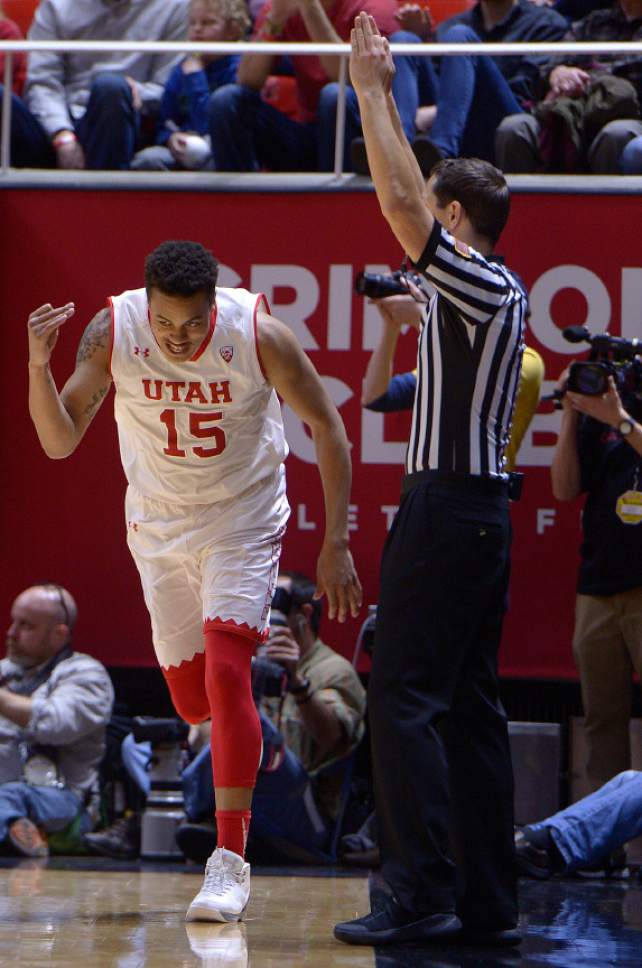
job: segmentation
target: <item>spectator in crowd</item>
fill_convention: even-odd
[[[545,6],[552,7],[570,22],[580,19],[593,10],[611,5],[614,0],[529,0],[538,6]]]
[[[622,152],[620,160],[620,166],[622,174],[635,175],[642,174],[642,126],[640,126],[639,133],[628,141]]]
[[[642,675],[642,531],[635,507],[642,504],[641,462],[642,448],[642,395],[639,388],[621,397],[610,376],[608,391],[599,397],[565,391],[562,401],[562,420],[551,468],[553,492],[557,500],[570,501],[585,493],[587,497],[582,516],[583,539],[576,602],[573,651],[580,678],[588,753],[586,772],[591,789],[596,791],[612,777],[630,769],[629,721],[631,708],[632,670]],[[560,379],[560,387],[565,386],[566,371]]]
[[[11,160],[15,167],[56,167],[67,169],[127,169],[136,150],[142,122],[152,123],[157,113],[163,85],[176,58],[172,55],[141,52],[64,53],[38,50],[30,55],[23,101],[14,96],[12,103]],[[28,35],[31,40],[148,40],[169,41],[184,38],[187,0],[152,0],[142,3],[131,0],[89,0],[81,5],[68,0],[41,0]]]
[[[380,339],[369,360],[363,383],[361,404],[367,409],[379,412],[388,412],[413,409],[417,379],[415,370],[393,375],[394,358],[402,327],[407,326],[416,332],[420,331],[423,308],[427,301],[427,294],[409,282],[409,295],[397,295],[375,300],[383,320]],[[526,346],[524,350],[510,438],[505,453],[505,470],[514,470],[520,445],[539,403],[544,372],[543,360],[538,352]]]
[[[343,773],[342,762],[363,738],[366,694],[351,664],[318,638],[322,604],[314,598],[315,584],[300,573],[286,572],[279,577],[273,603],[270,638],[259,655],[284,670],[285,693],[280,696],[267,695],[261,686],[261,671],[255,680],[263,738],[263,754],[252,806],[251,844],[296,860],[314,862],[328,857],[333,826],[338,814]],[[188,817],[211,815],[214,805],[211,764],[204,751],[184,770],[183,785]],[[178,832],[178,844],[190,857],[190,828]]]
[[[526,111],[538,93],[540,68],[546,58],[530,55],[503,56],[495,58],[477,55],[471,50],[471,56],[452,56],[441,58],[435,117],[428,134],[422,135],[423,147],[415,146],[417,155],[424,158],[424,169],[444,157],[475,156],[492,161],[494,157],[494,132],[504,117]],[[526,0],[480,0],[472,8],[440,24],[436,34],[436,41],[446,43],[501,43],[558,41],[564,33],[568,24],[559,14],[545,6],[538,6]],[[405,18],[404,23],[408,29],[409,21]]]
[[[612,55],[557,57],[548,60],[542,72],[548,88],[546,96],[536,107],[532,115],[521,114],[508,116],[498,128],[496,139],[497,162],[503,170],[514,173],[545,171],[589,171],[593,173],[616,174],[622,170],[622,152],[631,140],[642,135],[640,116],[640,97],[642,93],[642,57],[635,53],[620,53]],[[573,24],[563,40],[580,42],[638,41],[642,39],[642,0],[618,0],[606,9],[597,9]]]
[[[273,71],[276,58],[268,54],[247,54],[242,57],[237,77],[238,84],[219,88],[210,99],[210,130],[217,169],[227,171],[255,171],[266,168],[276,171],[333,170],[340,57],[297,55],[291,57],[297,88],[299,116],[293,120],[261,99],[260,92],[267,78]],[[279,41],[340,43],[348,40],[354,17],[362,8],[371,13],[383,33],[393,41],[418,43],[419,39],[413,34],[398,30],[395,0],[286,0],[268,0],[257,19],[254,40],[261,42]],[[405,132],[412,138],[420,93],[428,84],[420,81],[423,58],[400,57],[395,60],[397,70],[392,87]],[[358,104],[353,89],[347,87],[344,170],[353,170],[351,144],[361,133]],[[357,164],[365,165],[362,144]]]
[[[222,85],[235,82],[240,57],[236,55],[208,54],[189,54],[172,71],[165,86],[160,105],[156,144],[138,152],[132,162],[132,170],[200,169],[207,166],[212,154],[208,130],[208,104],[211,93]],[[241,40],[249,28],[250,20],[245,0],[192,0],[189,6],[188,39],[193,42],[231,42]]]
[[[26,75],[26,71],[27,59],[24,53],[17,52],[12,54],[13,74],[13,83],[12,88],[14,93],[19,96],[22,92]],[[5,15],[2,4],[0,2],[0,42],[7,40],[22,40],[23,36],[19,26]],[[0,51],[0,78],[4,78],[5,55]]]
[[[68,591],[57,584],[43,583],[22,591],[13,604],[7,638],[7,655],[0,662],[0,840],[3,850],[28,856],[46,856],[48,852],[47,834],[60,831],[76,821],[87,830],[90,823],[85,807],[97,781],[97,769],[105,747],[105,729],[113,704],[113,690],[108,674],[102,665],[91,656],[73,651],[71,638],[77,615],[76,603]]]
[[[617,775],[598,790],[541,822],[525,826],[516,832],[515,838],[518,866],[523,875],[545,880],[555,874],[586,873],[595,876],[626,876],[626,855],[622,846],[642,833],[642,771],[628,770]]]
[[[322,605],[314,598],[315,584],[299,573],[285,572],[279,577],[272,607],[270,638],[258,657],[274,664],[273,668],[255,662],[252,686],[259,709],[263,739],[262,759],[253,800],[249,850],[264,849],[295,860],[313,862],[327,858],[333,825],[339,809],[343,775],[342,762],[356,746],[364,733],[365,692],[352,665],[318,638]],[[187,822],[178,830],[178,846],[192,859],[201,861],[211,853],[217,840],[212,818],[215,805],[208,737],[198,726],[189,733],[192,752],[202,747],[182,774]],[[104,830],[85,837],[93,850],[113,856],[130,856],[138,843],[138,822],[131,816]],[[146,796],[149,791],[149,775],[144,767],[151,748],[126,737],[122,749],[123,762]],[[282,686],[281,695],[271,695]]]

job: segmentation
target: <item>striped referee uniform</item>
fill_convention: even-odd
[[[437,290],[426,312],[419,343],[417,389],[400,506],[384,548],[369,700],[374,780],[384,876],[404,910],[417,917],[456,910],[467,928],[512,928],[517,920],[512,811],[513,785],[505,714],[499,698],[496,664],[509,572],[510,523],[503,453],[509,434],[521,360],[525,295],[509,271],[454,239],[436,222],[417,267]],[[455,820],[463,862],[456,871],[448,849],[451,820]]]
[[[519,376],[522,350],[524,294],[507,269],[498,263],[488,261],[464,244],[457,242],[435,221],[434,229],[417,266],[438,292],[429,304],[418,347],[418,383],[406,464],[407,473],[433,469],[480,475],[502,476],[502,457],[509,438],[512,413]]]

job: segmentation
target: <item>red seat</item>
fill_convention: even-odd
[[[16,23],[26,35],[32,21],[34,13],[38,5],[38,0],[2,0],[2,8],[6,17]]]
[[[290,118],[296,120],[298,115],[298,105],[296,81],[294,77],[289,75],[270,75],[266,80],[261,91],[262,99],[285,114]]]

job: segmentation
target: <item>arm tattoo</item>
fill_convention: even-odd
[[[90,419],[92,418],[109,390],[109,386],[102,387],[93,395],[91,400],[83,412],[83,415]]]
[[[99,348],[105,348],[109,346],[111,335],[111,314],[109,308],[104,308],[97,313],[86,328],[80,342],[77,353],[76,362],[77,365],[86,360],[91,359],[95,352]]]

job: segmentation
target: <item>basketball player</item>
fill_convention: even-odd
[[[187,920],[239,921],[250,895],[249,866],[244,860],[252,794],[261,753],[261,729],[251,692],[250,662],[257,642],[266,635],[282,539],[289,511],[285,490],[284,462],[287,452],[277,392],[311,428],[325,497],[326,531],[317,566],[317,595],[327,594],[329,616],[344,621],[348,612],[357,615],[362,593],[347,544],[347,508],[350,486],[350,459],[344,425],[314,368],[287,327],[270,315],[265,297],[237,288],[216,288],[218,264],[210,252],[194,242],[165,242],[146,258],[145,287],[117,295],[89,323],[79,345],[75,370],[59,393],[49,366],[61,326],[74,315],[74,305],[38,307],[29,317],[29,406],[42,447],[51,458],[64,458],[76,449],[113,382],[121,457],[129,484],[126,501],[128,543],[138,568],[152,623],[154,647],[178,714],[192,724],[211,719],[218,845],[207,865],[203,887],[188,909]]]

